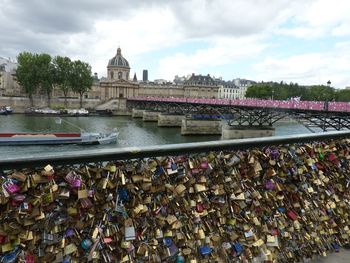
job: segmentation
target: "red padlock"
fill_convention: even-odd
[[[200,203],[196,205],[196,210],[198,213],[202,213],[204,210],[205,209],[203,204]]]
[[[25,262],[28,263],[35,263],[35,257],[33,255],[29,254],[28,253],[25,257]]]
[[[297,215],[294,211],[290,210],[289,209],[286,213],[289,218],[294,221],[297,219]]]
[[[1,235],[0,236],[0,244],[4,244],[6,241],[7,236]]]

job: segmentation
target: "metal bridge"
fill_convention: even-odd
[[[130,110],[133,108],[161,112],[165,114],[176,114],[183,115],[194,118],[210,118],[225,119],[230,126],[236,125],[241,126],[271,126],[276,122],[284,118],[293,118],[305,126],[312,132],[314,132],[320,129],[324,131],[350,129],[350,104],[342,102],[332,102],[300,101],[292,100],[288,101],[266,100],[251,99],[241,100],[217,99],[181,98],[175,98],[136,97],[127,99],[127,106]]]

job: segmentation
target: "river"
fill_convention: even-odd
[[[119,132],[118,142],[116,144],[87,146],[74,145],[44,146],[0,146],[0,158],[5,157],[15,157],[20,154],[33,154],[57,151],[78,151],[83,149],[93,149],[118,148],[134,146],[161,145],[166,144],[220,140],[220,136],[216,135],[212,136],[205,135],[181,136],[180,131],[180,127],[172,128],[158,127],[156,122],[143,122],[142,119],[135,119],[128,116],[102,117],[73,117],[63,118],[74,125],[70,125],[64,122],[57,124],[54,117],[31,116],[27,116],[23,114],[12,114],[14,115],[0,116],[0,132],[75,132],[79,130],[73,126],[77,126],[89,132],[110,132],[113,128],[117,128]],[[275,123],[276,132],[276,136],[303,133],[311,133],[305,127],[295,122],[284,122]]]

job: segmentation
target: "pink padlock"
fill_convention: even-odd
[[[81,177],[73,172],[69,172],[66,176],[65,178],[68,183],[69,183],[71,187],[76,188],[80,188],[81,186]]]
[[[75,178],[71,181],[70,185],[75,188],[80,188],[81,186],[81,179],[77,178]]]
[[[13,201],[14,200],[16,202],[23,202],[26,197],[25,195],[21,194],[16,194],[11,197]]]
[[[74,174],[72,171],[70,172],[65,176],[65,179],[70,185],[71,183],[74,178]]]
[[[11,181],[7,181],[9,182],[5,182],[4,187],[9,194],[14,194],[20,191],[20,186],[19,186],[15,184]]]
[[[201,163],[200,166],[202,169],[208,169],[209,167],[209,165],[207,161],[205,161]]]

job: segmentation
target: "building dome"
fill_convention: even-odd
[[[121,50],[119,47],[117,50],[117,54],[111,59],[109,60],[108,67],[120,67],[130,69],[129,63],[121,54]]]

